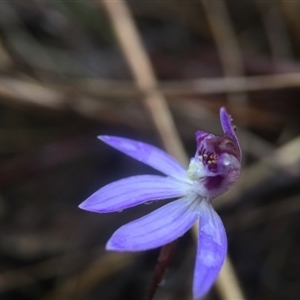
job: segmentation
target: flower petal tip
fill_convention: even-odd
[[[108,140],[109,138],[109,136],[105,135],[101,135],[97,136],[98,139],[104,142]]]
[[[231,121],[232,123],[232,118],[230,114],[229,115],[225,107],[221,107],[220,110],[220,118],[223,129],[227,128],[226,129],[226,132],[229,128],[226,127],[230,127],[232,126]]]
[[[96,206],[92,204],[94,203],[91,203],[90,198],[89,198],[87,199],[78,205],[79,208],[83,210],[92,212],[101,213],[106,211],[102,211],[94,207]]]
[[[125,252],[127,250],[124,247],[124,238],[114,236],[116,235],[114,234],[108,241],[106,244],[106,245],[105,249],[109,251]]]
[[[88,206],[87,201],[83,201],[83,202],[78,205],[78,206],[80,209],[89,211],[90,209],[89,208],[89,204]]]
[[[236,134],[236,126],[233,125],[233,120],[230,114],[229,115],[225,107],[221,107],[220,110],[220,117],[221,125],[223,129],[225,135],[234,141],[238,149],[238,157],[239,161],[241,161],[242,155],[241,149],[238,138]]]
[[[111,240],[109,240],[106,245],[105,248],[107,251],[116,251],[117,250],[115,246],[114,248],[114,246],[111,242]]]
[[[203,202],[202,208],[200,214],[200,224],[197,253],[194,274],[193,291],[194,299],[201,299],[208,293],[218,276],[225,259],[227,251],[227,239],[225,229],[220,217],[209,204]]]
[[[225,114],[229,115],[228,114],[226,108],[223,106],[220,108],[220,113]]]

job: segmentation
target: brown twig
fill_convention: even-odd
[[[297,1],[292,1],[280,0],[280,2],[282,9],[284,15],[287,21],[289,27],[293,35],[295,41],[299,50],[300,45],[300,41],[299,36],[300,30],[299,15],[300,9],[299,2]]]
[[[271,2],[256,0],[257,7],[261,15],[264,28],[271,52],[272,57],[274,62],[278,60],[290,60],[293,56],[292,47],[291,42],[288,35],[286,24],[284,21],[283,15],[278,2],[277,1]]]
[[[225,77],[236,76],[244,76],[244,69],[242,56],[236,35],[234,29],[225,1],[212,1],[200,0],[206,13],[206,15],[214,40],[215,41],[223,69]],[[236,95],[228,94],[228,100],[230,106],[247,106],[248,98],[247,94],[242,92]],[[244,126],[247,122],[244,119]]]
[[[0,77],[0,100],[2,104],[9,105],[21,104],[24,105],[31,105],[43,108],[61,111],[67,108],[76,110],[80,113],[80,107],[84,107],[82,102],[90,102],[92,106],[97,106],[97,103],[106,101],[101,97],[109,97],[117,98],[121,100],[125,98],[135,101],[142,96],[142,92],[130,82],[107,80],[94,80],[82,81],[62,85],[34,83],[32,81]],[[267,90],[277,90],[289,88],[298,88],[300,85],[300,73],[285,73],[287,74],[264,75],[244,77],[244,76],[220,78],[200,79],[176,81],[171,81],[158,84],[153,90],[166,96],[171,104],[173,96],[201,95],[206,95],[260,91]],[[75,101],[70,101],[68,96],[70,88],[77,93]]]

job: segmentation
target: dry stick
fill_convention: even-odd
[[[66,85],[41,84],[26,80],[14,79],[2,76],[0,79],[0,102],[6,105],[13,105],[17,104],[32,105],[57,111],[61,111],[68,107],[72,109],[74,104],[68,97],[70,87],[74,90],[78,91],[79,94],[76,100],[75,106],[87,100],[85,94],[91,94],[90,101],[97,102],[101,102],[101,99],[95,99],[91,97],[117,97],[122,100],[125,97],[130,97],[134,102],[134,98],[141,95],[140,90],[127,81],[99,80],[92,80],[76,82],[72,85]],[[186,80],[178,81],[171,81],[160,83],[155,89],[159,93],[169,97],[175,96],[196,95],[205,95],[231,93],[249,92],[267,90],[274,90],[290,88],[298,88],[300,85],[300,73],[285,73],[287,74],[265,75],[252,76],[246,77],[244,76],[234,77]],[[171,98],[168,102],[172,102]],[[77,110],[80,114],[80,109]]]
[[[18,104],[22,104],[37,105],[45,108],[50,109],[58,110],[63,108],[63,96],[61,92],[45,87],[42,85],[37,83],[2,77],[0,79],[0,101],[6,103],[10,103],[10,100]]]
[[[300,73],[285,73],[287,74],[265,75],[252,76],[246,77],[245,76],[205,79],[199,79],[176,82],[168,82],[164,84],[161,84],[161,92],[168,96],[173,96],[195,94],[200,94],[207,95],[211,94],[230,93],[250,92],[266,90],[275,90],[289,88],[298,88],[300,85]]]
[[[274,90],[290,88],[298,88],[300,85],[300,73],[289,73],[272,75],[242,76],[234,76],[222,78],[205,78],[189,80],[171,81],[167,81],[158,83],[157,90],[165,96],[171,97],[175,96],[198,95],[209,95],[229,93],[251,92],[267,90]],[[121,98],[128,97],[134,97],[141,96],[141,92],[128,81],[119,81],[98,79],[96,80],[85,80],[76,82],[72,89],[80,87],[81,92],[82,91],[98,97],[117,97]],[[55,86],[52,88],[61,90],[64,88]],[[1,91],[1,79],[0,81],[0,93]],[[170,97],[169,102],[173,101]]]
[[[299,1],[292,1],[280,0],[280,2],[284,16],[288,24],[289,29],[293,36],[293,41],[298,45],[296,46],[300,46],[300,37],[299,39],[300,29],[299,16],[300,8]]]
[[[0,38],[0,69],[3,71],[7,70],[9,67],[13,65],[13,61],[12,58],[8,52],[5,46],[4,45],[2,35]]]
[[[206,15],[214,40],[216,44],[219,55],[224,72],[226,77],[231,76],[240,76],[244,75],[244,70],[242,57],[240,49],[229,14],[225,1],[214,1],[200,0],[202,4],[205,11]],[[232,106],[238,105],[243,107],[247,106],[248,98],[247,93],[242,93],[234,95],[230,94],[228,96],[229,105]],[[244,120],[244,124],[246,124],[248,120]]]
[[[151,64],[142,44],[140,37],[132,18],[130,11],[123,0],[115,2],[107,0],[103,2],[111,20],[116,34],[123,52],[131,69],[137,85],[146,95],[144,102],[153,118],[154,122],[167,151],[182,162],[187,164],[188,160],[176,129],[165,99],[162,94],[155,90],[157,83]],[[237,296],[239,299],[243,299],[242,293],[239,286],[234,272],[228,257],[225,266],[226,268],[221,272],[218,281],[219,291],[224,299],[228,299],[228,295],[232,299]],[[198,240],[198,228],[194,226],[193,229],[195,240]]]
[[[279,1],[273,1],[271,2],[267,1],[255,0],[256,4],[261,16],[262,22],[266,36],[269,46],[273,61],[275,62],[279,60],[283,61],[286,60],[292,60],[293,56],[293,49],[289,35],[287,31],[287,27],[284,20],[282,11],[278,2]]]

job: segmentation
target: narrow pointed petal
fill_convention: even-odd
[[[99,139],[118,150],[135,159],[144,163],[165,174],[181,180],[186,180],[186,169],[176,160],[171,156],[164,151],[156,147],[142,142],[120,137],[110,136],[98,136]]]
[[[123,251],[139,251],[151,249],[159,247],[172,241],[183,235],[184,233],[188,231],[197,219],[197,213],[194,204],[183,198],[167,204],[164,206],[143,217],[127,224],[121,227],[115,232],[106,245],[106,250]]]
[[[220,110],[220,118],[222,127],[225,135],[226,135],[235,142],[238,148],[239,154],[238,153],[238,157],[241,162],[242,154],[239,142],[235,131],[235,127],[232,124],[232,119],[230,115],[229,115],[224,107],[223,106]]]
[[[216,279],[224,262],[227,251],[227,239],[225,230],[222,221],[211,205],[204,201],[201,204],[199,231],[198,247],[195,266],[193,287],[194,299],[200,299],[209,291]]]
[[[188,187],[188,185],[177,180],[169,177],[154,175],[142,175],[138,176],[135,176],[119,180],[109,184],[100,189],[79,205],[80,208],[86,210],[95,212],[104,213],[119,211],[151,200],[157,200],[184,196],[183,195]]]

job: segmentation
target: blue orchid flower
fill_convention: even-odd
[[[197,148],[195,156],[191,159],[188,169],[181,165],[176,159],[157,147],[141,142],[121,137],[107,136],[99,136],[100,140],[131,157],[146,164],[163,173],[166,176],[152,175],[139,175],[119,180],[102,187],[81,204],[80,208],[89,211],[101,213],[117,212],[149,201],[173,198],[177,199],[144,216],[121,227],[114,233],[107,243],[106,249],[116,251],[141,251],[156,248],[172,242],[188,231],[196,221],[199,221],[198,247],[195,266],[193,284],[193,291],[194,299],[198,299],[207,293],[216,279],[225,259],[227,251],[227,237],[222,221],[212,206],[212,200],[230,189],[240,176],[241,166],[241,150],[230,115],[226,112],[225,108],[221,108],[220,113],[221,124],[224,132],[224,136],[216,136],[203,131],[196,131]]]

